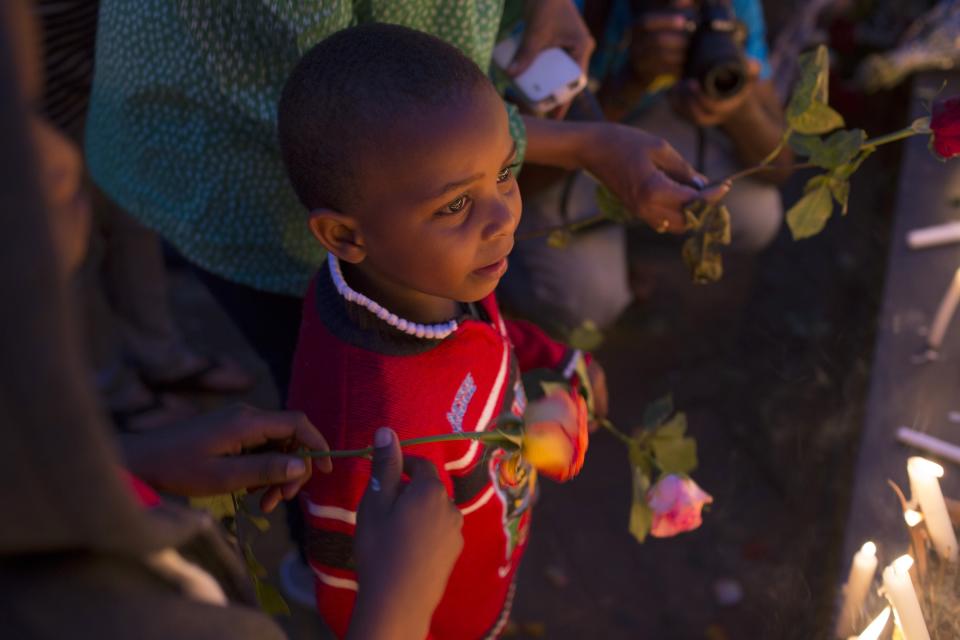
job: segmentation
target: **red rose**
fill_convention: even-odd
[[[691,479],[671,474],[662,478],[648,491],[647,501],[654,514],[650,534],[655,537],[671,537],[683,532],[694,530],[702,524],[701,511],[704,504],[712,503],[714,498],[705,492]]]
[[[579,394],[562,391],[555,391],[549,395],[530,404],[525,413],[525,423],[521,448],[523,458],[545,476],[561,482],[571,479],[581,470],[588,445],[587,410],[585,402]]]
[[[960,97],[953,97],[943,100],[934,102],[930,126],[933,135],[932,140],[933,149],[941,159],[950,159],[960,154]]]

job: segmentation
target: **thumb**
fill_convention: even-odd
[[[506,70],[508,75],[515,77],[530,67],[538,54],[545,48],[547,44],[543,37],[539,35],[537,31],[528,29],[524,35],[512,62]]]
[[[391,505],[395,499],[399,489],[403,468],[403,458],[396,433],[391,429],[383,427],[377,430],[374,436],[374,448],[370,483],[367,492],[372,497],[376,494],[381,504]]]

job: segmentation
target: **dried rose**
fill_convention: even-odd
[[[647,493],[647,502],[653,512],[653,521],[650,533],[655,537],[669,537],[698,528],[702,524],[701,512],[704,504],[713,503],[713,498],[705,492],[691,479],[671,474],[660,479]]]
[[[930,127],[933,135],[932,142],[934,151],[943,159],[950,159],[960,154],[960,97],[953,97],[935,102],[933,106]]]
[[[561,482],[568,480],[576,476],[582,467],[588,444],[587,409],[584,399],[579,394],[558,390],[541,399],[531,402],[525,413],[521,449],[523,458],[545,476]]]

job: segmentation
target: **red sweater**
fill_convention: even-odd
[[[464,315],[456,332],[443,340],[420,339],[402,334],[338,295],[325,268],[314,279],[306,299],[290,388],[289,407],[304,411],[335,450],[370,446],[376,428],[390,425],[401,439],[483,429],[506,410],[521,416],[526,402],[518,373],[535,368],[564,369],[579,353],[564,348],[528,322],[502,320],[493,295],[480,302],[478,317]],[[531,481],[509,486],[499,481],[500,451],[488,452],[478,443],[450,442],[413,446],[405,451],[431,460],[463,516],[464,547],[432,620],[431,639],[470,639],[496,635],[506,620],[512,595],[514,575],[525,547],[530,524]],[[315,576],[319,612],[338,637],[346,633],[357,589],[352,548],[356,511],[369,479],[370,463],[364,459],[336,459],[332,474],[314,474],[300,496],[307,523],[307,554]]]

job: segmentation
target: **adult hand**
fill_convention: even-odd
[[[719,201],[729,191],[730,185],[724,184],[703,191],[699,189],[708,183],[706,177],[694,171],[675,149],[663,140],[632,127],[611,123],[601,123],[590,126],[586,143],[581,146],[583,159],[582,166],[611,190],[631,213],[657,231],[679,234],[685,230],[684,206],[697,199],[713,202]]]
[[[678,78],[682,76],[689,44],[691,23],[684,14],[676,11],[654,11],[641,15],[633,28],[629,57],[635,75],[645,88],[658,76],[671,76]]]
[[[324,473],[333,469],[329,458],[306,460],[292,453],[302,447],[314,450],[330,450],[324,438],[302,413],[261,411],[244,405],[238,405],[150,431],[121,436],[121,442],[130,470],[158,489],[183,496],[204,496],[255,487],[267,487],[259,503],[264,512],[271,512],[282,499],[291,499],[309,479],[314,466]]]
[[[361,638],[422,638],[427,636],[431,617],[443,594],[449,576],[462,549],[462,515],[449,498],[433,464],[421,458],[402,456],[396,434],[392,430],[383,428],[376,432],[371,481],[359,507],[354,543],[359,588],[357,601],[348,637],[354,640]],[[401,483],[402,472],[411,478],[407,485]]]
[[[565,50],[577,63],[585,74],[596,44],[580,14],[572,0],[528,0],[526,4],[525,21],[526,25],[521,43],[507,72],[511,77],[515,77],[527,69],[533,62],[539,53],[548,48],[557,47]],[[569,108],[569,102],[552,111],[550,116],[561,119]]]
[[[680,116],[701,127],[721,126],[741,111],[746,101],[755,98],[754,92],[755,84],[760,72],[760,63],[752,59],[747,60],[747,82],[740,92],[730,98],[722,99],[712,98],[705,94],[697,81],[689,79],[675,85],[668,93],[673,108]]]

